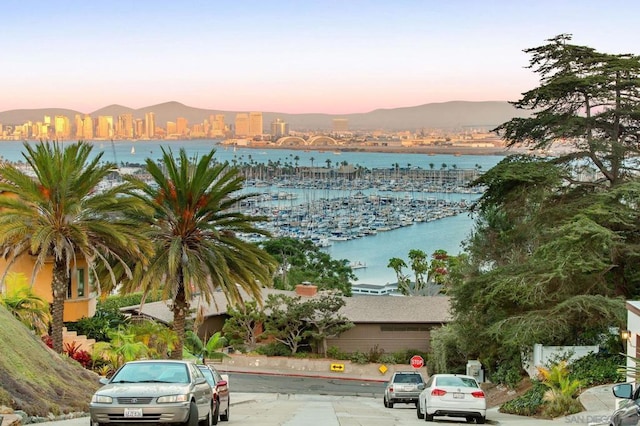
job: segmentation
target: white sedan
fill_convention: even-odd
[[[417,418],[432,422],[435,416],[464,417],[469,423],[474,420],[481,425],[486,421],[486,402],[485,395],[475,379],[471,376],[452,374],[436,374],[431,376],[427,382],[424,390],[420,393],[417,408]]]

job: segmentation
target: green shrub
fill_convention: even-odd
[[[267,344],[261,345],[255,348],[255,352],[261,355],[272,356],[291,356],[291,351],[289,347],[279,342],[272,342]]]
[[[338,360],[346,360],[350,359],[350,355],[342,351],[336,346],[332,346],[327,349],[327,357]]]
[[[423,359],[428,360],[430,355],[426,352],[415,349],[406,349],[408,350],[397,351],[392,354],[395,360],[395,364],[405,364],[410,365],[410,359],[415,355],[420,355]]]
[[[520,366],[510,363],[506,363],[500,365],[490,376],[490,378],[493,383],[497,383],[505,385],[511,389],[515,389],[520,382],[522,378],[522,369]]]
[[[357,364],[367,364],[369,363],[369,359],[368,355],[362,352],[357,351],[351,354],[349,359],[354,363]]]
[[[131,293],[133,294],[119,295],[114,295],[108,296],[105,300],[99,301],[98,308],[106,311],[119,312],[120,308],[137,305],[141,304],[143,295],[143,293]],[[161,294],[149,293],[145,299],[145,303],[149,303],[162,300]]]
[[[378,362],[382,364],[396,364],[396,357],[392,354],[382,354],[379,358]]]
[[[109,332],[127,324],[127,318],[118,310],[109,309],[107,310],[99,306],[94,316],[89,318],[84,317],[75,322],[67,322],[65,325],[69,331],[75,331],[80,335],[84,335],[97,341],[110,341],[108,334]]]
[[[591,353],[572,362],[569,366],[570,378],[581,381],[582,385],[587,387],[604,384],[621,382],[625,380],[624,375],[619,372],[619,367],[625,364],[625,360],[624,355],[618,354],[596,353]]]
[[[540,382],[533,382],[533,387],[521,396],[505,403],[500,408],[500,412],[511,414],[514,414],[526,416],[532,416],[540,413],[544,403],[544,395],[548,388]]]

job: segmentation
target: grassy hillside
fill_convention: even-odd
[[[83,411],[87,412],[90,399],[95,390],[100,386],[98,382],[99,376],[85,369],[73,360],[58,355],[50,349],[28,329],[15,319],[4,307],[0,305],[0,368],[0,405],[5,405],[17,410],[24,410],[28,415],[45,416],[49,413],[57,415],[64,413]]]

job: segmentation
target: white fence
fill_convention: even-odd
[[[545,367],[549,365],[550,361],[554,361],[565,360],[569,362],[573,361],[587,355],[592,352],[595,353],[599,352],[599,345],[589,346],[544,346],[541,344],[534,344],[532,354],[523,358],[523,366],[531,378],[537,376],[537,367]]]

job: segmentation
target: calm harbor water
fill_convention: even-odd
[[[323,167],[347,163],[368,168],[393,168],[396,163],[400,167],[418,167],[424,169],[448,168],[489,170],[504,157],[497,155],[440,155],[360,152],[316,151],[297,150],[232,148],[219,146],[217,140],[167,141],[94,141],[94,154],[103,153],[103,160],[119,163],[134,163],[143,164],[148,157],[157,161],[161,156],[161,148],[170,148],[175,152],[184,147],[190,157],[201,155],[216,147],[216,158],[221,161],[267,163],[274,162]],[[359,283],[384,285],[396,281],[395,273],[387,265],[390,258],[397,257],[407,260],[409,249],[419,249],[429,254],[440,248],[454,255],[462,251],[461,244],[471,231],[474,222],[468,213],[458,215],[430,222],[424,222],[374,235],[347,241],[333,241],[331,246],[325,249],[334,258],[364,263],[368,267],[354,270]],[[23,161],[24,144],[20,141],[0,141],[0,158],[11,161]],[[471,201],[478,196],[471,194],[443,194],[421,193],[420,196],[436,196],[440,198],[464,199]]]

